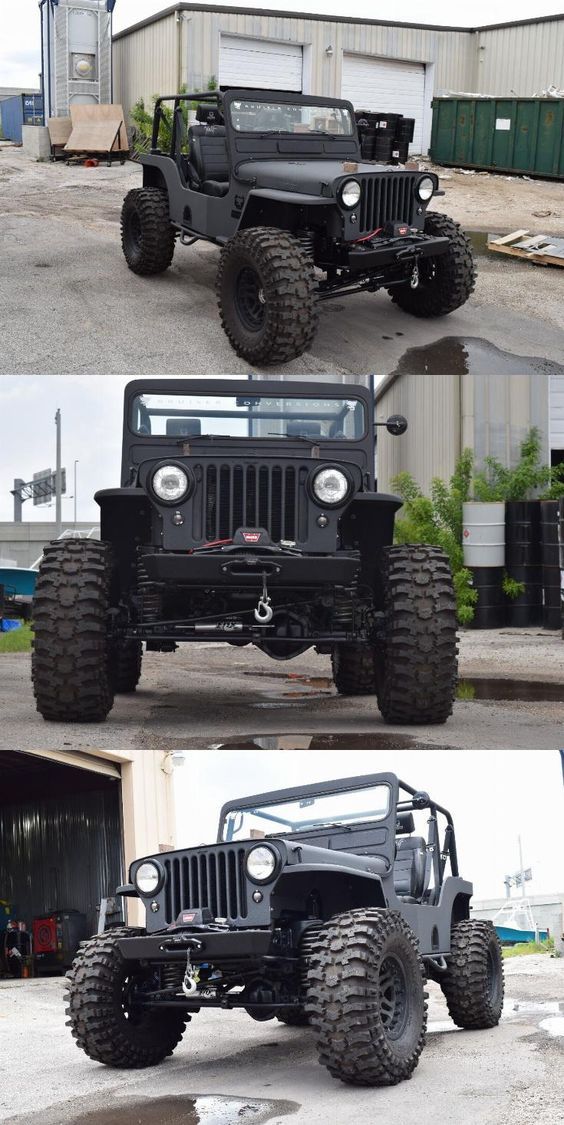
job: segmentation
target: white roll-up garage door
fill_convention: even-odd
[[[221,87],[233,87],[275,89],[302,92],[303,59],[303,51],[301,45],[276,42],[265,39],[254,39],[242,37],[222,35],[220,41],[219,82]]]
[[[425,85],[425,64],[345,54],[343,58],[342,83],[342,97],[351,101],[355,108],[384,112],[399,113],[415,119],[415,132],[410,151],[417,154],[423,152],[423,128]]]
[[[550,434],[550,446],[551,450],[564,450],[564,376],[560,375],[552,374],[550,379],[549,402],[549,412],[550,422],[549,426]]]

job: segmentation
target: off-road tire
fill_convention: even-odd
[[[68,984],[66,1015],[70,1018],[67,1023],[78,1046],[92,1059],[108,1066],[131,1069],[154,1066],[171,1054],[181,1039],[190,1017],[186,1013],[168,1009],[161,1011],[143,1009],[137,1014],[129,1012],[129,1019],[124,1012],[124,990],[128,977],[128,964],[122,957],[117,944],[121,938],[143,934],[143,930],[123,927],[101,934],[82,944],[66,977]]]
[[[466,302],[475,288],[476,272],[471,245],[459,224],[445,215],[434,212],[428,212],[425,219],[424,231],[427,235],[449,238],[450,246],[446,253],[421,260],[419,268],[420,274],[419,285],[414,290],[409,283],[392,287],[388,290],[393,302],[409,313],[420,318],[441,317],[454,311]]]
[[[427,1015],[424,968],[415,935],[400,914],[391,910],[374,908],[350,911],[336,916],[323,926],[310,957],[306,1007],[317,1042],[320,1063],[335,1077],[348,1084],[364,1086],[392,1085],[411,1077],[425,1043]],[[399,972],[399,982],[392,976]]]
[[[267,227],[246,229],[235,234],[222,249],[217,277],[216,290],[222,326],[235,352],[250,363],[262,365],[286,362],[303,354],[311,345],[317,329],[317,309],[313,261],[299,241],[287,231]],[[254,276],[263,298],[263,310],[257,305],[258,320],[244,319],[251,314],[242,312],[242,277],[251,281]]]
[[[118,640],[112,645],[110,675],[112,688],[115,694],[129,694],[134,692],[138,684],[141,675],[143,647],[141,642],[134,639]]]
[[[457,679],[456,601],[449,563],[446,555],[437,547],[426,545],[404,545],[384,548],[382,552],[382,576],[385,618],[383,643],[378,647],[382,657],[378,662],[377,690],[378,706],[386,722],[398,724],[443,724],[452,712]]]
[[[448,971],[440,976],[439,982],[447,1003],[449,1014],[456,1025],[465,1029],[487,1029],[496,1026],[500,1019],[503,1006],[504,986],[504,976],[501,946],[492,922],[479,920],[465,920],[453,926],[451,941],[451,955],[448,960]]]
[[[45,720],[65,722],[99,722],[106,718],[113,704],[108,627],[112,565],[109,544],[88,540],[61,540],[47,545],[40,565],[33,606],[34,634],[32,658],[32,679],[37,708]]]
[[[276,1013],[276,1019],[280,1022],[288,1026],[295,1027],[304,1027],[309,1025],[310,1021],[308,1016],[304,1008],[290,1008],[286,1009],[279,1009]]]
[[[172,263],[177,235],[177,231],[171,226],[167,191],[162,189],[145,187],[131,190],[125,197],[121,214],[121,239],[123,252],[129,267],[133,272],[141,276],[149,276],[164,272]]]
[[[374,695],[376,691],[377,659],[374,648],[370,645],[357,643],[340,643],[334,646],[331,656],[331,664],[334,683],[338,693],[346,696],[367,695]]]

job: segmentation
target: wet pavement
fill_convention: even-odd
[[[564,366],[541,356],[520,355],[499,348],[486,339],[479,337],[461,337],[448,335],[423,346],[409,347],[402,355],[392,374],[427,374],[440,376],[449,375],[453,376],[469,374],[481,376],[551,375],[564,374]]]
[[[82,1112],[72,1119],[75,1125],[115,1125],[119,1117],[119,1125],[246,1125],[250,1123],[256,1125],[277,1120],[295,1111],[298,1107],[295,1103],[285,1102],[262,1101],[223,1096],[206,1095],[191,1097],[180,1095],[160,1096],[141,1099],[120,1099],[118,1106],[88,1109],[88,1099]],[[98,1099],[93,1097],[92,1101],[96,1107]]]

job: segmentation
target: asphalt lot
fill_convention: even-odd
[[[47,724],[36,712],[30,684],[30,660],[27,654],[4,654],[0,659],[0,748],[56,748],[62,745],[80,748],[244,748],[285,749],[362,748],[389,749],[436,747],[459,749],[556,749],[564,746],[564,647],[559,633],[528,630],[466,631],[460,637],[460,677],[473,681],[464,695],[486,694],[489,698],[459,699],[452,717],[444,726],[396,727],[384,725],[373,697],[338,697],[330,678],[329,658],[310,652],[288,663],[275,662],[253,648],[235,649],[226,645],[184,645],[174,654],[145,654],[141,684],[134,695],[118,697],[108,720],[102,724]]]
[[[160,277],[142,279],[128,272],[119,244],[119,214],[124,194],[140,183],[141,171],[136,164],[89,169],[29,161],[22,151],[5,144],[0,146],[0,236],[3,250],[0,262],[0,374],[81,373],[140,375],[208,375],[248,373],[248,365],[233,353],[220,327],[214,290],[218,251],[205,243],[177,250],[172,268]],[[561,310],[564,299],[564,270],[544,269],[493,255],[480,258],[477,290],[465,307],[438,321],[416,320],[396,309],[386,294],[363,295],[321,303],[320,329],[311,351],[281,368],[269,368],[270,374],[350,373],[372,371],[381,376],[394,369],[406,351],[448,337],[484,339],[505,352],[561,362],[564,351]],[[487,229],[512,230],[530,220],[531,233],[563,227],[564,186],[494,176],[465,178],[444,170],[446,195],[438,206],[471,229],[487,222]],[[543,211],[546,204],[554,218],[545,221],[534,217],[535,200]]]
[[[467,1032],[454,1029],[438,986],[430,982],[428,1041],[412,1079],[392,1088],[368,1089],[347,1087],[334,1080],[318,1064],[309,1030],[285,1028],[275,1021],[259,1024],[242,1013],[203,1012],[195,1016],[175,1054],[159,1068],[143,1072],[111,1070],[94,1063],[76,1048],[64,1021],[61,978],[48,978],[25,982],[0,982],[0,1019],[3,1031],[0,1058],[0,1119],[12,1125],[26,1125],[40,1115],[42,1125],[62,1125],[69,1122],[89,1125],[175,1125],[229,1125],[249,1121],[283,1125],[287,1121],[302,1125],[330,1125],[353,1120],[363,1123],[396,1121],[406,1125],[434,1125],[438,1122],[469,1125],[560,1125],[564,1093],[563,1038],[564,960],[538,955],[506,961],[506,1000],[501,1025],[489,1031]]]

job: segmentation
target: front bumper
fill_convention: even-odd
[[[121,939],[118,944],[120,952],[125,960],[167,963],[180,961],[185,962],[189,951],[192,964],[237,961],[242,958],[259,959],[268,954],[273,939],[270,929],[245,929],[220,931],[196,929],[184,930],[174,933],[162,933]]]
[[[356,555],[314,555],[300,556],[282,552],[256,553],[237,551],[199,551],[194,554],[162,551],[143,555],[143,564],[150,581],[196,588],[215,586],[220,587],[249,588],[261,591],[265,575],[269,587],[301,589],[312,589],[330,586],[348,586],[353,583],[360,569],[360,558]]]
[[[343,248],[342,266],[354,273],[366,273],[367,271],[380,270],[390,266],[406,265],[406,271],[421,259],[442,255],[448,251],[450,243],[448,238],[427,236],[423,235],[408,235],[404,237],[382,238],[376,237],[370,242],[349,244]]]

